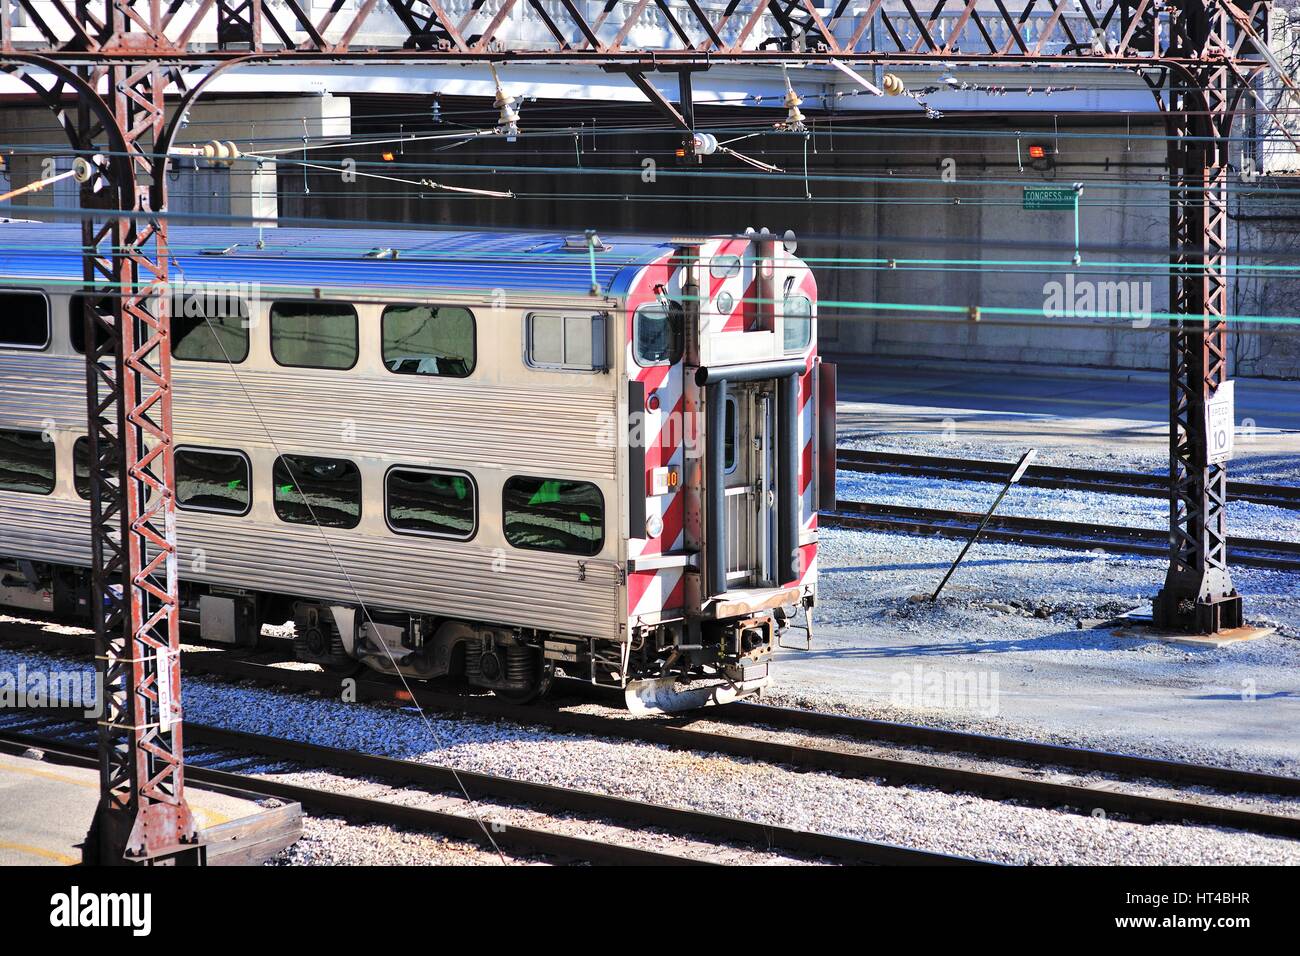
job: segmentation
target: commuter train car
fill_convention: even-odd
[[[766,232],[694,239],[470,232],[173,228],[170,235],[177,526],[184,622],[203,640],[236,645],[256,644],[263,625],[293,621],[295,655],[333,670],[369,668],[419,679],[460,674],[472,685],[523,701],[544,692],[555,672],[624,690],[634,710],[672,710],[751,695],[768,685],[772,654],[786,628],[809,628],[816,596],[817,509],[823,455],[833,483],[833,444],[820,448],[819,378],[815,277],[784,240]],[[77,227],[7,222],[0,234],[0,606],[61,615],[83,615],[90,605],[83,302]]]

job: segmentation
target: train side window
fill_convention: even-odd
[[[534,368],[564,371],[603,371],[607,369],[606,318],[605,314],[583,315],[568,315],[556,313],[531,313],[526,318],[525,351],[527,364]]]
[[[784,299],[783,340],[785,352],[801,351],[807,348],[811,340],[812,330],[812,304],[809,298],[802,296],[788,296]]]
[[[650,303],[640,307],[634,317],[635,357],[640,366],[673,365],[680,361],[684,348],[683,326],[684,310],[680,303],[672,301]]]
[[[385,308],[381,318],[383,361],[389,371],[399,374],[427,375],[463,378],[471,375],[476,365],[475,319],[469,310],[459,307],[412,305],[392,305]]]
[[[84,320],[85,296],[78,294],[70,297],[69,304],[69,321],[70,339],[73,350],[79,354],[84,354],[86,350],[86,344]],[[109,333],[100,326],[96,326],[96,345],[101,346],[108,341]],[[104,299],[100,299],[98,308],[101,315],[109,316],[111,312],[108,304]]]
[[[89,438],[84,436],[76,439],[73,450],[74,484],[76,494],[84,500],[90,500],[90,453]]]
[[[274,505],[277,516],[286,523],[315,524],[325,527],[351,529],[360,523],[362,486],[360,471],[355,464],[348,460],[292,455],[278,457],[273,467]]]
[[[175,454],[176,503],[181,509],[244,515],[251,509],[251,468],[249,460],[244,454],[237,452],[190,448],[177,448]]]
[[[54,491],[56,472],[56,453],[55,444],[39,431],[0,430],[0,490],[40,495],[49,495]]]
[[[48,300],[43,293],[27,291],[3,290],[0,294],[0,309],[6,318],[0,330],[0,347],[33,350],[44,350],[50,343],[50,317]]]
[[[271,349],[275,361],[281,366],[344,370],[354,367],[358,359],[358,315],[350,304],[333,302],[277,302],[272,305],[270,312]]]
[[[386,514],[389,526],[395,532],[427,535],[465,540],[473,538],[477,529],[476,490],[472,477],[464,473],[393,467],[385,478]]]
[[[604,539],[604,503],[602,494],[595,485],[580,481],[517,476],[506,481],[503,492],[503,515],[505,538],[515,548],[591,556],[600,552]]]
[[[218,292],[182,292],[173,298],[171,323],[172,337],[172,354],[175,359],[188,361],[240,363],[247,359],[249,352],[249,306],[243,298]]]

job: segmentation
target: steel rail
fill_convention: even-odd
[[[665,830],[673,833],[741,843],[759,851],[776,851],[803,857],[828,858],[871,865],[988,865],[982,860],[858,838],[821,833],[570,788],[331,747],[298,740],[280,738],[187,722],[190,743],[217,750],[256,754],[357,775],[488,798],[518,802],[559,811],[586,814]],[[81,720],[80,710],[65,718],[45,710],[29,710],[32,719]],[[192,757],[190,765],[202,766],[205,754]],[[0,733],[31,732],[20,728],[0,728]]]
[[[993,517],[982,534],[983,539],[1074,550],[1111,552],[1164,557],[1167,553],[1169,532],[1158,529],[1062,521],[1031,517],[1001,515]],[[930,508],[918,508],[857,501],[838,500],[834,511],[821,511],[820,523],[824,526],[889,531],[960,538],[968,538],[983,516],[969,512]],[[1235,537],[1229,540],[1229,556],[1236,565],[1288,571],[1300,571],[1300,543]]]
[[[750,844],[757,849],[791,852],[803,856],[824,857],[880,865],[950,864],[971,865],[983,862],[973,859],[879,842],[802,830],[598,793],[351,751],[314,744],[190,723],[186,724],[192,742],[212,747],[250,752],[392,780],[405,781],[437,789],[459,789],[460,784],[473,795],[520,802],[568,812],[586,813],[670,831]]]
[[[962,481],[1002,482],[1015,466],[1003,462],[839,448],[837,452],[837,466],[845,470],[868,473],[912,475]],[[1134,496],[1166,498],[1169,492],[1168,474],[1153,474],[1072,467],[1031,465],[1019,483],[1034,487],[1090,491]],[[1229,500],[1244,501],[1300,510],[1300,487],[1235,480],[1228,480]]]
[[[301,803],[305,810],[357,820],[437,832],[492,849],[493,843],[514,852],[534,854],[607,865],[713,865],[706,861],[514,825],[493,831],[490,840],[477,818],[448,812],[396,804],[383,800],[340,793],[186,764],[188,781]],[[98,768],[97,748],[27,733],[19,733],[0,729],[0,745],[15,749],[36,748],[60,761],[86,767]]]
[[[293,670],[241,660],[216,650],[184,653],[183,665],[187,672],[255,682],[338,697],[346,687],[355,700],[416,703],[423,708],[583,734],[603,736],[834,773],[856,778],[877,778],[889,785],[923,785],[949,792],[966,792],[985,797],[1019,800],[1051,808],[1067,806],[1086,812],[1102,811],[1150,821],[1197,823],[1289,837],[1300,837],[1300,817],[1218,805],[1207,801],[1154,797],[1097,786],[1044,781],[1016,769],[984,770],[903,759],[887,752],[840,749],[690,729],[691,719],[636,719],[507,702],[491,696],[472,697],[416,686],[411,693],[396,683],[376,677],[345,678],[316,671]]]
[[[1170,784],[1208,787],[1226,793],[1252,793],[1300,797],[1300,778],[1247,770],[1013,738],[843,714],[800,709],[750,701],[739,701],[709,708],[700,715],[704,719],[783,730],[799,730],[854,739],[930,748],[950,753],[964,753],[1039,764],[1048,764],[1094,772],[1142,777]],[[611,704],[622,701],[622,694],[575,679],[565,679],[561,685],[563,694]]]
[[[1300,797],[1300,778],[1151,757],[988,735],[846,715],[802,710],[741,701],[709,710],[709,717],[751,725],[766,725],[778,729],[797,729],[861,739],[932,748],[1105,773],[1137,776],[1174,784],[1209,787],[1227,793],[1254,793]]]
[[[436,789],[469,790],[473,795],[516,801],[571,812],[584,813],[656,827],[681,834],[692,834],[745,843],[757,849],[781,851],[809,857],[825,857],[871,865],[979,865],[985,861],[880,842],[795,829],[782,826],[597,793],[370,754],[188,722],[186,729],[192,743],[209,747],[238,750],[385,779],[407,781]]]

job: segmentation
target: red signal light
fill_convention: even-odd
[[[1042,145],[1030,145],[1028,149],[1029,157],[1034,160],[1044,159],[1047,155],[1047,148]]]

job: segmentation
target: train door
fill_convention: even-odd
[[[724,462],[726,549],[726,588],[770,586],[772,578],[772,557],[774,540],[775,464],[773,453],[774,415],[772,392],[767,382],[740,383],[728,392],[725,413]]]

